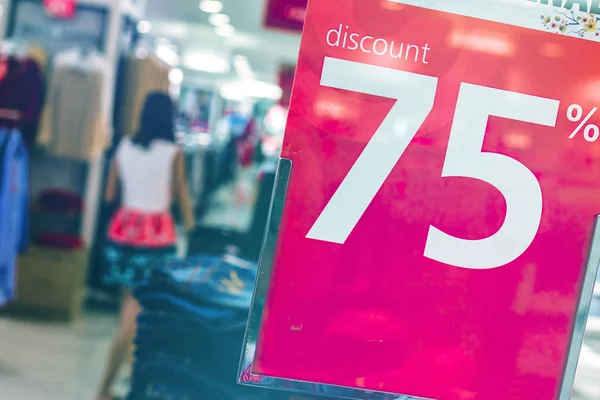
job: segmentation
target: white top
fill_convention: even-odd
[[[116,159],[123,192],[122,203],[125,208],[148,213],[157,213],[170,211],[174,159],[180,147],[174,143],[161,140],[153,140],[149,147],[145,149],[132,143],[131,138],[124,138],[117,149]]]

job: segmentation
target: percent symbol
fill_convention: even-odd
[[[573,104],[569,106],[567,113],[567,118],[572,122],[579,122],[579,124],[571,134],[568,139],[572,139],[583,129],[583,135],[586,141],[590,142],[594,142],[600,138],[600,129],[597,124],[589,123],[588,122],[593,115],[598,111],[598,107],[594,107],[587,115],[588,116],[583,117],[583,109],[581,105],[577,104]]]

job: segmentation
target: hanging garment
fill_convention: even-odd
[[[13,57],[10,57],[5,61],[7,70],[5,76],[0,79],[0,110],[13,111],[18,113],[18,118],[5,118],[0,114],[0,128],[11,129],[15,128],[20,131],[28,148],[33,145],[43,104],[44,82],[42,73],[37,63],[30,59],[19,60]]]
[[[126,88],[123,92],[121,115],[119,119],[121,124],[119,128],[122,135],[131,135],[139,130],[139,121],[143,106],[148,94],[158,91],[159,92],[168,93],[169,89],[169,76],[170,67],[152,55],[144,58],[140,58],[132,56],[127,61],[125,84]]]
[[[52,153],[57,156],[85,161],[100,155],[107,147],[110,130],[109,123],[106,115],[104,102],[106,65],[104,58],[95,53],[83,55],[73,50],[56,55],[50,77],[46,106],[43,113],[38,140],[38,143],[46,147]]]
[[[14,297],[15,271],[16,254],[26,252],[28,241],[29,180],[28,171],[28,154],[20,132],[16,130],[10,131],[0,129],[0,260],[0,306]]]

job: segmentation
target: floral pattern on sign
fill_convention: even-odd
[[[564,12],[556,12],[554,16],[546,15],[542,15],[540,16],[543,26],[549,31],[556,33],[581,37],[600,36],[600,24],[599,26],[600,17],[590,13],[577,13],[573,11],[566,11]]]

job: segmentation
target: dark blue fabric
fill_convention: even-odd
[[[29,157],[20,133],[16,130],[10,131],[0,129],[0,306],[14,297],[15,271],[16,254],[25,252],[28,246],[29,206],[29,173],[28,169]]]
[[[165,268],[157,271],[149,285],[152,289],[159,286],[164,290],[168,290],[189,300],[199,303],[207,303],[223,307],[236,308],[247,310],[251,303],[257,268],[256,264],[230,256],[217,257],[213,256],[197,256],[182,260],[178,260],[171,263]],[[145,288],[140,288],[140,294],[149,287]]]
[[[166,292],[146,292],[148,293],[136,295],[137,300],[144,309],[151,310],[155,312],[168,313],[184,318],[188,324],[192,322],[203,325],[207,329],[212,331],[225,330],[229,327],[234,328],[246,323],[245,315],[230,309],[218,308],[192,303],[180,297],[174,296]]]
[[[173,246],[160,247],[156,248],[120,244],[107,239],[105,245],[104,253],[107,269],[104,276],[104,283],[108,285],[116,285],[132,289],[149,279],[154,270],[163,267],[175,259],[176,252],[176,248]]]
[[[189,399],[231,400],[238,399],[266,398],[270,391],[237,385],[237,372],[244,334],[256,273],[256,265],[233,257],[196,256],[170,263],[163,268],[155,270],[150,278],[134,289],[134,295],[142,307],[138,320],[135,363],[129,400],[158,399],[184,400]]]

